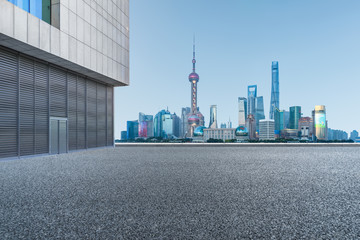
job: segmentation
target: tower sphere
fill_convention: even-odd
[[[199,117],[196,115],[191,115],[188,119],[188,123],[191,124],[198,124],[200,121]]]
[[[198,82],[199,80],[199,75],[196,73],[194,72],[190,74],[189,77],[189,81],[192,82],[194,80]]]

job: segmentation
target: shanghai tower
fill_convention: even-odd
[[[275,111],[279,109],[279,68],[278,63],[277,61],[273,61],[272,64],[272,83],[271,96],[270,109],[270,113],[269,118],[271,119],[275,119]]]

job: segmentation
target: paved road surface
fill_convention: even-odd
[[[62,155],[40,157],[9,161],[0,161],[0,239],[188,239],[353,239],[360,238],[360,148],[332,147],[240,147],[120,147],[122,148],[93,150]]]

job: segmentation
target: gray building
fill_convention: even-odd
[[[262,140],[275,140],[275,131],[274,133],[275,127],[275,121],[271,119],[272,120],[260,120],[259,123],[259,139]]]
[[[15,1],[0,0],[0,88],[2,92],[0,96],[0,158],[52,153],[62,153],[74,150],[114,145],[113,124],[114,112],[113,99],[113,86],[125,86],[129,84],[129,0],[113,1],[109,0],[99,1],[92,0],[86,1],[81,0],[71,1],[61,0],[52,2],[29,0],[28,5]]]

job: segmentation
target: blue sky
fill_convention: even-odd
[[[206,127],[209,122],[209,107],[213,104],[218,105],[218,122],[226,122],[230,118],[235,126],[237,123],[237,97],[246,96],[247,85],[258,84],[258,95],[264,96],[265,116],[269,116],[271,85],[271,61],[279,61],[280,81],[280,108],[288,110],[290,106],[298,105],[302,107],[303,116],[310,116],[315,105],[325,105],[327,109],[327,119],[330,128],[341,129],[349,132],[354,129],[360,130],[360,114],[358,108],[360,90],[360,1],[356,0],[228,0],[219,1],[215,0],[131,0],[130,5],[130,86],[115,88],[115,137],[120,138],[120,131],[126,129],[126,120],[137,120],[139,112],[155,115],[159,110],[168,108],[180,115],[181,107],[190,106],[190,84],[187,78],[192,69],[192,44],[194,32],[196,36],[197,73],[201,76],[198,86],[198,104],[205,117]]]

